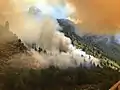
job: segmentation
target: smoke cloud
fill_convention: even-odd
[[[76,18],[77,22],[79,27],[84,29],[80,29],[87,33],[98,34],[114,34],[119,33],[120,21],[120,17],[119,19],[120,13],[120,9],[119,11],[120,5],[120,1],[118,0],[111,0],[113,1],[105,0],[107,1],[101,0],[90,0],[92,1],[86,0],[19,0],[21,1],[15,0],[3,0],[1,1],[0,2],[0,24],[2,24],[3,25],[5,21],[9,21],[11,24],[10,23],[11,30],[15,32],[16,30],[20,32],[25,29],[24,23],[25,25],[25,18],[27,18],[27,17],[24,12],[25,11],[27,10],[30,5],[33,5],[37,3],[43,3],[47,5],[48,4],[54,7],[59,6],[65,6],[65,5],[70,7],[71,5],[71,11],[74,7],[75,11],[72,15],[69,16],[74,19],[73,20],[75,23],[74,18]]]
[[[73,7],[74,9],[75,7],[75,13],[74,13],[77,19],[81,20],[82,22],[83,23],[79,23],[79,25],[82,29],[83,27],[84,32],[89,32],[95,34],[112,34],[119,33],[120,31],[119,26],[120,28],[120,1],[118,0],[67,0],[69,4],[70,3]]]
[[[12,67],[18,67],[38,68],[43,68],[48,67],[51,65],[53,65],[60,68],[76,67],[82,65],[86,67],[91,67],[94,63],[96,66],[100,64],[100,60],[95,58],[91,56],[86,54],[86,53],[79,49],[77,49],[71,44],[71,40],[58,30],[62,29],[59,25],[57,21],[53,18],[49,16],[43,15],[41,13],[40,20],[36,19],[35,18],[33,14],[32,18],[30,15],[30,17],[34,22],[32,25],[31,22],[26,22],[25,21],[25,26],[28,28],[25,28],[23,32],[18,34],[20,37],[24,42],[31,50],[32,51],[28,52],[32,54],[29,56],[24,54],[20,55],[15,55],[9,62]],[[39,47],[43,49],[41,50],[46,50],[46,53],[43,52],[43,51],[39,53],[38,52],[31,49],[33,43],[37,44],[36,45],[37,50]],[[31,20],[28,17],[26,20],[28,19]]]
[[[77,49],[71,44],[71,40],[58,30],[62,29],[57,22],[56,19],[53,18],[49,16],[41,14],[40,12],[38,13],[39,15],[26,13],[24,8],[25,6],[24,0],[19,1],[17,0],[3,0],[5,1],[0,1],[0,15],[2,16],[1,19],[1,24],[4,24],[5,21],[8,21],[10,24],[10,30],[14,33],[28,46],[31,51],[30,52],[29,51],[30,55],[26,55],[25,53],[14,55],[9,62],[12,68],[13,67],[18,67],[23,68],[21,67],[35,68],[48,67],[46,66],[52,65],[60,67],[60,68],[75,67],[79,66],[81,64],[84,66],[88,67],[94,64],[95,62],[95,65],[99,65],[99,61],[101,60],[95,58],[91,56],[86,54],[86,53],[79,49]],[[43,52],[39,53],[31,49],[33,43],[35,43],[38,50],[39,47],[48,52],[45,53]],[[51,3],[51,5],[55,5],[60,3],[62,2],[54,2],[56,3]]]

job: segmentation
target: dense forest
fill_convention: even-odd
[[[85,68],[86,67],[70,68],[62,70],[56,67],[52,66],[46,69],[38,70],[29,69],[31,70],[25,69],[11,69],[7,70],[3,73],[0,73],[0,80],[1,90],[107,90],[115,83],[119,80],[120,80],[120,73],[109,68],[104,68],[102,69],[98,67],[93,67],[89,69]]]

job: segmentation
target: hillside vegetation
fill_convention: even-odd
[[[21,41],[20,39],[19,39],[13,34],[6,29],[6,27],[2,27],[0,30],[0,31],[4,32],[3,30],[6,30],[5,33],[1,33],[4,34],[10,33],[9,35],[9,39],[10,37],[14,38],[9,40],[11,41],[1,42],[0,45],[0,69],[0,90],[107,90],[115,83],[119,80],[120,80],[120,72],[118,72],[118,70],[111,69],[111,67],[109,67],[110,63],[109,65],[110,61],[111,61],[112,65],[111,66],[119,67],[119,65],[110,60],[109,60],[106,55],[104,55],[103,51],[101,51],[96,47],[90,46],[76,38],[72,35],[69,36],[72,40],[74,44],[77,48],[81,48],[88,53],[92,55],[96,56],[100,58],[107,58],[109,62],[103,62],[103,68],[92,66],[94,67],[88,68],[90,69],[80,66],[76,68],[59,69],[59,68],[52,66],[48,68],[44,69],[32,69],[20,68],[22,69],[11,68],[7,67],[10,66],[6,63],[11,57],[11,56],[17,53],[26,53],[27,49]],[[69,33],[67,34],[66,32],[65,36],[69,35]],[[84,47],[86,46],[87,48]]]
[[[81,49],[86,52],[86,53],[95,57],[101,59],[101,60],[104,64],[104,60],[106,64],[107,61],[107,66],[112,66],[110,65],[117,66],[117,68],[120,68],[120,57],[119,59],[120,55],[119,56],[120,52],[120,45],[115,42],[114,37],[115,36],[106,37],[108,36],[103,36],[99,37],[101,36],[90,35],[78,36],[80,35],[76,34],[76,30],[75,25],[71,22],[67,20],[64,20],[58,19],[58,21],[60,25],[63,29],[61,32],[62,32],[66,35],[65,36],[69,37],[72,41],[72,42],[77,48]],[[108,42],[108,39],[110,39],[110,42]]]

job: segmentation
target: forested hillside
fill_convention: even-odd
[[[1,69],[0,72],[0,90],[107,90],[115,83],[119,80],[120,80],[120,73],[116,70],[112,69],[108,66],[110,62],[102,62],[105,64],[103,68],[93,66],[90,68],[86,68],[81,66],[74,68],[60,69],[56,67],[52,66],[48,68],[42,69],[29,69],[23,68],[19,69],[13,68],[9,68],[9,64],[6,63],[6,59],[8,61],[11,57],[13,55],[16,53],[26,53],[27,49],[24,45],[20,39],[19,39],[13,34],[8,31],[10,30],[4,29],[7,27],[2,27],[1,30],[6,30],[5,33],[10,33],[9,37],[14,37],[14,39],[9,40],[11,41],[7,41],[4,43],[0,43],[0,64]],[[109,60],[105,54],[104,56],[104,52],[91,44],[86,44],[80,37],[76,36],[75,37],[73,32],[71,36],[71,34],[70,31],[65,33],[66,37],[67,35],[72,39],[74,46],[75,44],[77,48],[81,48],[86,52],[99,58],[105,58]],[[68,27],[64,28],[67,30],[70,28]],[[116,65],[116,67],[120,67],[117,64]],[[110,66],[115,65],[115,63],[114,63]]]

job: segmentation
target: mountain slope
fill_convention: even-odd
[[[115,42],[114,37],[115,36],[98,36],[86,34],[87,35],[80,35],[76,34],[76,29],[77,29],[76,27],[71,21],[63,19],[58,19],[58,22],[63,29],[61,32],[62,32],[66,35],[65,36],[69,37],[72,41],[72,43],[78,48],[80,48],[84,51],[93,56],[97,58],[102,59],[106,62],[107,60],[107,63],[111,65],[114,64],[116,66],[115,62],[116,64],[116,61],[119,65],[117,65],[117,67],[119,67],[120,69],[120,59],[119,60],[120,56],[120,45]]]
[[[120,60],[120,45],[115,41],[114,36],[110,36],[106,37],[108,36],[103,36],[96,38],[96,36],[86,36],[86,34],[83,38],[88,42],[91,41],[92,44],[97,46],[98,48],[102,50],[107,57],[113,60],[115,60],[119,62]]]

